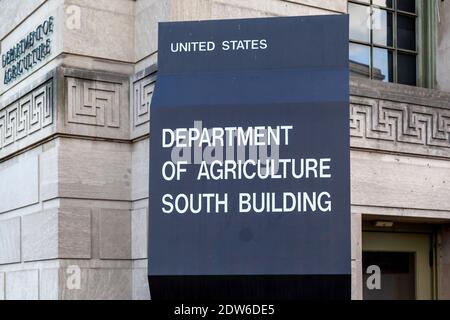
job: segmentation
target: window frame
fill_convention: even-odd
[[[417,86],[419,86],[433,89],[437,87],[436,57],[437,47],[438,23],[437,19],[438,11],[438,0],[417,0],[416,6],[417,6],[416,10],[420,10],[422,12],[422,16],[418,21],[416,27],[418,48],[417,71]]]
[[[373,80],[373,71],[372,66],[374,59],[374,48],[386,49],[394,53],[392,62],[393,82],[387,83],[398,83],[398,53],[402,53],[416,56],[416,86],[432,88],[436,87],[436,54],[437,32],[437,13],[436,8],[437,2],[434,0],[416,0],[416,9],[414,13],[398,10],[397,5],[397,1],[394,1],[392,8],[383,7],[375,4],[370,0],[369,3],[357,0],[347,0],[347,6],[351,3],[377,9],[385,10],[393,15],[392,24],[393,31],[392,40],[392,46],[376,44],[373,41],[373,28],[370,29],[370,42],[349,39],[349,43],[367,46],[370,48],[370,55],[369,78]],[[415,18],[415,24],[416,48],[413,50],[398,48],[397,37],[397,14]]]

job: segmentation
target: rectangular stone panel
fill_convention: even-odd
[[[7,264],[20,262],[21,257],[20,246],[20,217],[16,217],[8,220],[0,220],[0,264]]]
[[[71,259],[84,258],[88,259],[91,258],[91,214],[90,209],[82,208],[65,208],[60,210],[59,217],[59,237],[58,241],[59,247],[59,251],[58,258]]]
[[[436,159],[407,156],[351,151],[351,187],[352,205],[431,210],[450,210],[450,162]]]
[[[58,210],[49,210],[24,216],[22,226],[22,243],[23,257],[24,261],[31,261],[55,259],[58,257]]]
[[[99,224],[100,250],[100,259],[131,259],[131,214],[129,210],[122,210],[102,209],[100,213]]]
[[[58,115],[58,131],[63,133],[105,138],[119,139],[125,140],[130,138],[129,102],[129,87],[128,78],[112,74],[101,74],[92,72],[73,69],[66,69],[61,69],[63,74],[64,88],[64,111]]]
[[[1,197],[0,206],[0,213],[39,203],[39,160],[37,155],[32,153],[27,153],[9,161],[0,164],[0,193]]]
[[[39,281],[38,270],[22,270],[24,271],[19,271],[7,272],[5,280],[6,284],[5,289],[5,296],[7,300],[39,300]]]
[[[87,1],[82,1],[66,0],[64,3],[68,18],[76,17],[75,14],[79,13],[82,18],[81,22],[76,28],[71,25],[70,21],[64,24],[64,52],[73,53],[79,55],[95,57],[127,62],[134,62],[134,29],[134,9],[135,1],[111,1],[107,0]],[[72,8],[75,6],[77,11]]]
[[[103,200],[130,200],[131,188],[131,153],[129,145],[120,143],[65,139],[61,139],[59,153],[59,196],[69,198],[77,198]]]

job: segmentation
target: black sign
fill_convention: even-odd
[[[349,104],[348,57],[348,17],[344,15],[168,23],[161,23],[159,27],[158,76],[151,112],[149,242],[149,277],[153,297],[175,297],[179,292],[201,293],[208,297],[349,298],[351,266],[350,243]]]

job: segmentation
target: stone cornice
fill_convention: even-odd
[[[378,150],[391,152],[450,158],[450,93],[427,89],[394,84],[388,84],[377,81],[353,78],[351,82],[350,112],[351,146],[357,148]]]

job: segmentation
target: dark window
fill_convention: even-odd
[[[397,45],[399,49],[405,49],[413,51],[417,50],[416,49],[416,39],[415,35],[416,33],[415,18],[409,16],[398,14],[397,19]]]
[[[417,85],[417,54],[416,27],[418,17],[416,13],[416,0],[354,0],[348,2],[348,12],[350,16],[350,70],[353,75],[389,82],[393,82],[411,85]]]
[[[411,13],[416,13],[416,5],[414,0],[397,0],[397,8],[399,11],[403,11]]]
[[[411,54],[405,53],[400,53],[399,51],[398,56],[398,82],[401,83],[409,85],[415,85],[416,83],[416,56]]]

